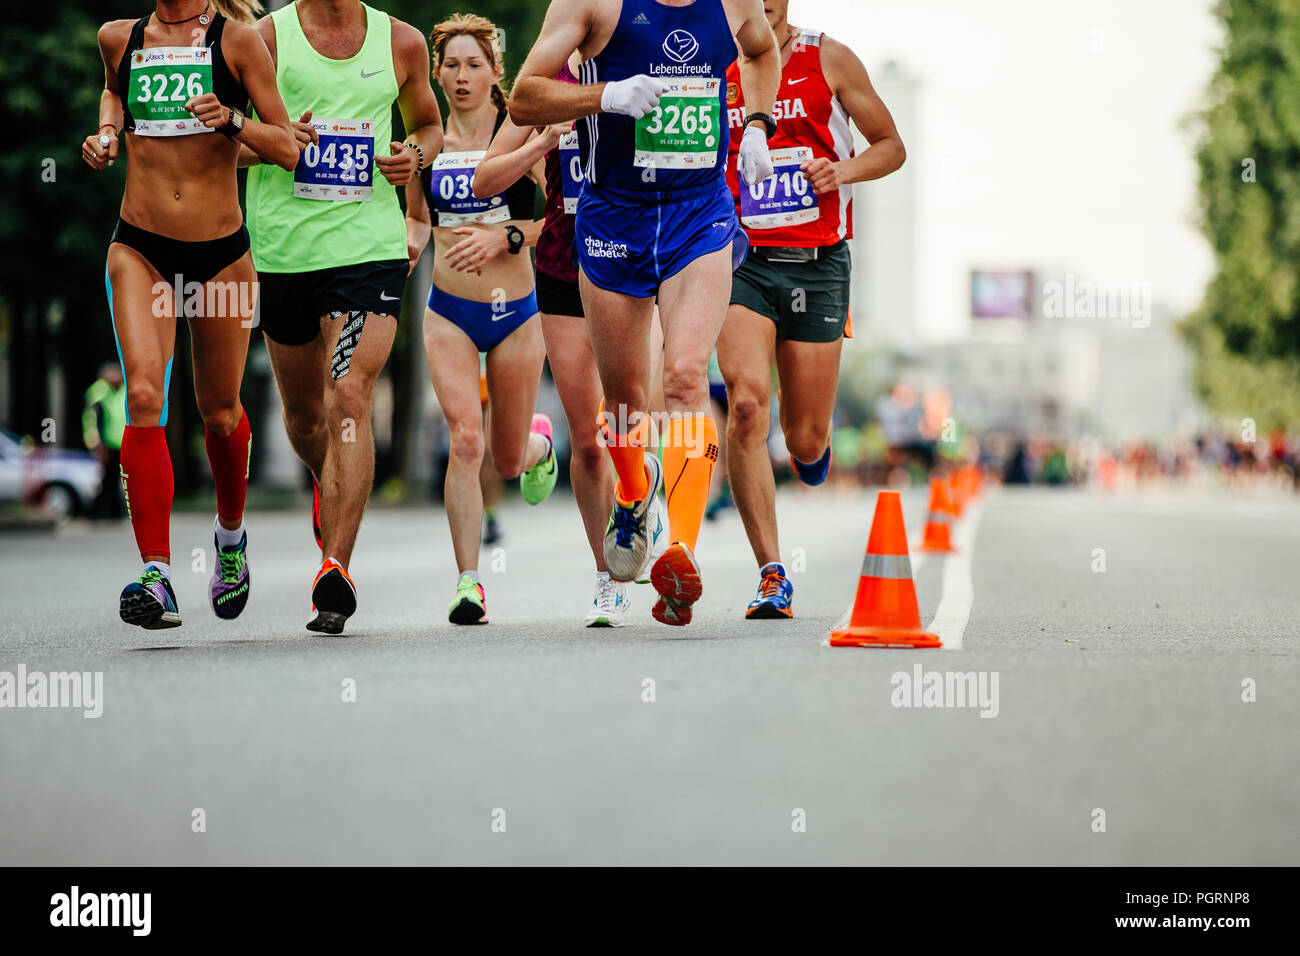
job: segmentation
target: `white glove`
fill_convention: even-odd
[[[661,80],[645,75],[636,75],[625,80],[608,82],[603,91],[601,101],[601,107],[604,112],[626,115],[638,120],[651,113],[658,104],[660,97],[670,89],[670,85]]]
[[[745,130],[739,150],[738,161],[738,173],[745,185],[753,185],[769,178],[773,173],[773,166],[764,129],[749,125]]]

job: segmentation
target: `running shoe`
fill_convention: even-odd
[[[449,609],[449,621],[454,624],[466,625],[487,624],[485,604],[485,591],[481,584],[477,582],[469,574],[463,574],[459,580],[456,597],[451,603]]]
[[[642,584],[650,583],[650,570],[652,566],[668,547],[668,529],[663,516],[664,506],[660,498],[654,497],[647,519],[647,530],[650,541],[646,561],[637,577],[637,583]]]
[[[314,581],[312,591],[313,609],[317,616],[305,626],[308,630],[335,635],[342,633],[347,619],[354,614],[357,606],[355,585],[345,569],[334,558],[327,558],[322,562]]]
[[[168,578],[152,566],[146,566],[139,578],[125,587],[120,596],[120,616],[123,621],[147,629],[161,629],[179,627],[182,623],[172,586]]]
[[[680,542],[674,542],[655,563],[651,571],[651,582],[660,596],[652,610],[652,616],[660,622],[673,626],[682,626],[690,623],[692,619],[692,605],[702,596],[702,581],[699,568],[690,549]]]
[[[320,514],[321,492],[320,485],[314,474],[312,475],[313,491],[312,520],[312,527],[315,540],[318,548],[323,552],[323,537],[320,524]]]
[[[624,617],[630,606],[630,601],[626,594],[625,585],[612,579],[606,574],[597,573],[596,592],[592,609],[588,614],[584,622],[586,627],[620,627],[624,625]]]
[[[223,549],[213,537],[216,548],[216,564],[210,584],[210,603],[217,616],[222,619],[230,620],[239,616],[248,601],[251,584],[246,555],[247,537],[245,532],[238,545]]]
[[[552,432],[552,423],[549,417],[541,412],[533,416],[530,434],[542,434],[550,444],[550,450],[546,458],[526,471],[520,478],[520,487],[523,498],[529,505],[538,505],[549,497],[556,485],[558,471]]]
[[[495,509],[489,510],[485,509],[484,525],[482,539],[483,546],[491,546],[498,543],[502,538],[502,533],[501,528],[496,516]]]
[[[616,500],[604,537],[604,557],[611,576],[615,581],[631,581],[636,579],[646,561],[650,546],[649,514],[662,487],[662,468],[656,456],[646,453],[644,457],[648,481],[648,491],[640,501],[624,506]]]
[[[791,455],[790,461],[799,479],[805,484],[811,486],[820,485],[827,477],[832,457],[831,448],[829,444],[819,460],[809,465],[799,461]]]
[[[786,574],[786,570],[780,563],[772,562],[760,569],[761,579],[756,598],[749,603],[745,615],[746,619],[792,619],[792,597],[793,587]]]

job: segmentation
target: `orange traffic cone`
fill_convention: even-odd
[[[900,647],[929,648],[942,646],[939,636],[921,631],[921,621],[914,585],[899,492],[880,491],[878,497],[849,628],[831,631],[829,644],[835,647]]]
[[[958,512],[948,494],[945,480],[936,477],[931,483],[931,495],[924,535],[920,550],[931,553],[955,553],[957,549],[951,544],[951,525]]]

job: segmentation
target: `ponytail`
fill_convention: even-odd
[[[207,0],[216,11],[228,20],[252,24],[264,9],[260,0]]]

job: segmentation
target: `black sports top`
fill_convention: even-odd
[[[223,105],[245,110],[249,102],[248,92],[233,76],[222,54],[221,39],[226,18],[215,11],[205,34],[204,45],[212,49],[212,71],[213,91]],[[119,90],[129,77],[129,61],[132,54],[143,48],[145,27],[152,14],[135,22],[117,69]],[[134,130],[136,125],[127,96],[121,96],[124,114],[124,130]]]
[[[536,184],[526,174],[506,189],[504,195],[511,220],[533,220],[535,216]],[[432,184],[432,170],[427,166],[420,172],[426,197],[431,196]],[[499,110],[493,132],[494,138],[509,114],[504,110]]]

